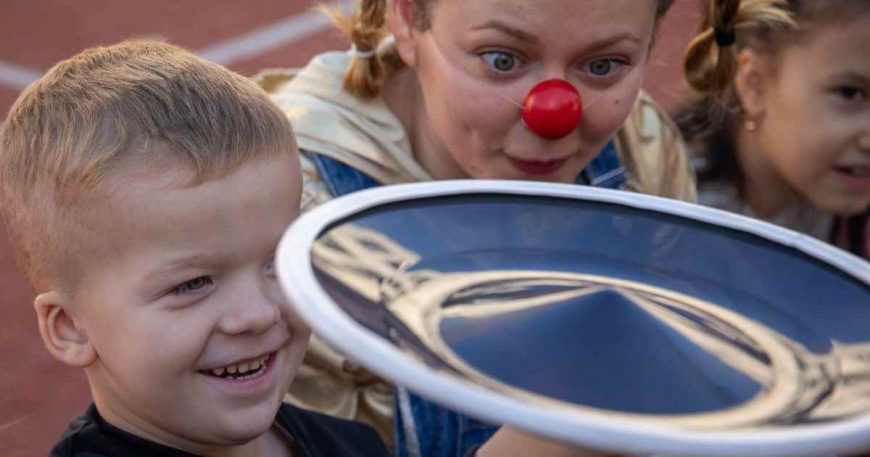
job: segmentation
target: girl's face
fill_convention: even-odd
[[[419,160],[437,178],[535,179],[556,182],[573,182],[578,174],[606,144],[630,112],[642,82],[642,74],[654,33],[656,0],[437,0],[429,5],[429,27],[424,30],[414,28],[401,6],[394,9],[393,29],[402,58],[417,71],[423,102],[418,104],[415,122],[415,151]],[[540,82],[552,78],[562,78],[575,86],[583,97],[584,110],[582,122],[567,136],[554,140],[544,139],[525,127],[520,106],[530,89]]]
[[[760,146],[758,152],[763,166],[772,169],[775,178],[803,198],[824,209],[837,214],[854,214],[866,210],[870,201],[870,45],[870,13],[857,19],[814,31],[809,40],[784,50],[779,67],[762,72],[760,107],[761,120],[756,133]]]

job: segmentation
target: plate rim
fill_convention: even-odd
[[[339,220],[379,206],[415,199],[473,194],[503,194],[523,196],[553,197],[609,203],[678,216],[753,234],[797,250],[838,268],[866,284],[870,284],[870,268],[865,260],[814,238],[770,223],[712,208],[666,198],[615,190],[565,184],[502,180],[445,180],[428,182],[400,184],[367,189],[333,199],[301,215],[283,234],[275,255],[280,286],[296,311],[318,334],[374,372],[400,385],[414,385],[414,392],[457,410],[467,411],[486,420],[508,424],[553,438],[588,446],[605,448],[621,452],[642,453],[766,456],[780,455],[811,456],[824,452],[848,452],[870,448],[870,413],[832,423],[805,425],[789,429],[771,428],[748,431],[699,431],[695,433],[683,429],[611,417],[606,412],[558,411],[536,407],[459,379],[441,376],[422,362],[412,360],[373,332],[361,326],[336,305],[316,280],[311,264],[311,246],[324,229]]]

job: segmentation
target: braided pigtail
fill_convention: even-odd
[[[717,93],[725,90],[730,84],[736,70],[737,54],[734,45],[736,41],[736,26],[741,0],[712,0],[710,6],[711,10],[707,22],[707,27],[691,41],[687,49],[684,63],[687,80],[692,87],[701,92],[712,92]]]
[[[686,77],[691,86],[699,92],[698,97],[680,110],[675,118],[685,139],[691,143],[699,144],[705,152],[705,164],[698,172],[699,181],[723,179],[733,181],[742,187],[739,166],[733,152],[736,147],[734,143],[742,111],[733,83],[738,64],[738,52],[747,47],[757,51],[767,51],[761,48],[778,32],[792,29],[793,25],[788,6],[784,0],[712,0],[710,13],[700,34],[689,43],[684,64]]]
[[[386,26],[387,0],[361,0],[358,11],[350,18],[334,10],[326,10],[338,27],[351,39],[353,56],[344,77],[344,88],[351,93],[362,98],[370,98],[378,96],[385,80],[401,67],[402,63],[394,46],[384,45],[385,38],[389,35]]]
[[[737,57],[739,49],[743,47],[743,32],[749,30],[790,28],[793,24],[783,0],[712,0],[708,19],[703,31],[690,42],[685,56],[684,67],[687,80],[692,87],[700,92],[715,95],[723,95],[729,90],[737,68]]]

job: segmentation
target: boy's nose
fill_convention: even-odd
[[[870,123],[863,131],[858,139],[858,145],[861,151],[866,154],[870,152]]]
[[[247,333],[257,334],[266,332],[273,326],[281,320],[281,315],[280,308],[265,296],[261,294],[256,297],[251,297],[232,307],[231,311],[224,314],[219,320],[218,325],[221,332],[230,335],[235,335]]]

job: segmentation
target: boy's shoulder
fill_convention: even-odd
[[[338,455],[350,457],[359,456],[388,456],[389,452],[378,434],[369,426],[356,422],[336,418],[285,404],[277,412],[275,424],[287,433],[302,457],[316,457]],[[105,422],[92,404],[83,415],[75,419],[59,441],[50,452],[49,457],[197,457],[193,454],[155,443],[125,432]]]
[[[303,455],[313,457],[340,455],[344,457],[365,456],[389,456],[389,451],[378,433],[371,427],[363,423],[337,418],[317,412],[307,410],[285,403],[279,410],[276,420],[277,425],[286,429]]]
[[[118,456],[141,457],[151,456],[156,457],[197,457],[193,454],[164,446],[125,432],[105,422],[97,411],[96,406],[91,403],[86,412],[72,421],[58,443],[50,450],[49,457],[114,457]]]

